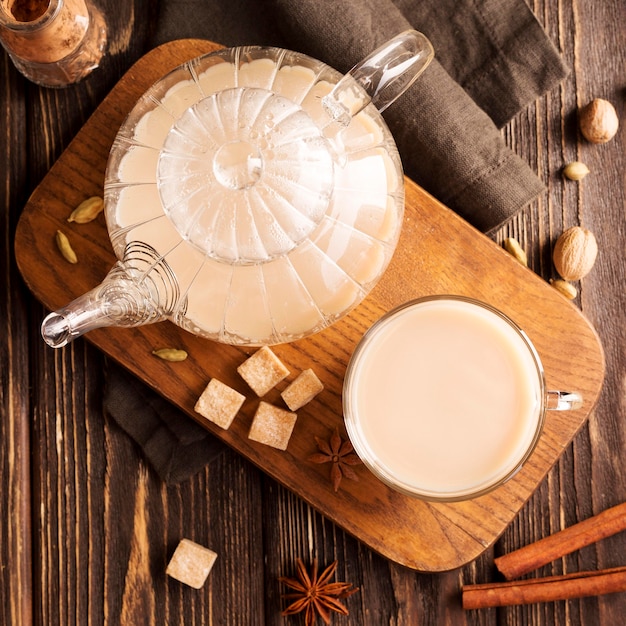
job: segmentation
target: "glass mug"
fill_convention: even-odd
[[[45,87],[62,87],[79,81],[98,66],[105,50],[107,37],[105,20],[101,12],[88,0],[0,0],[0,41],[18,70],[32,82]]]
[[[579,393],[546,390],[543,366],[531,340],[513,321],[490,305],[462,296],[433,296],[411,301],[387,313],[364,334],[348,364],[343,393],[344,418],[349,437],[358,455],[378,478],[398,491],[427,500],[454,501],[470,499],[491,491],[515,475],[532,453],[540,437],[546,410],[578,409],[583,404]]]

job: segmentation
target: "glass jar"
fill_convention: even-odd
[[[106,46],[106,24],[102,13],[88,0],[0,0],[0,41],[19,71],[32,82],[45,87],[62,87],[79,81],[99,65]]]

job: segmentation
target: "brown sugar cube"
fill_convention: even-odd
[[[323,385],[312,369],[308,369],[301,372],[297,378],[281,393],[281,395],[287,406],[294,412],[309,402],[319,393],[324,389]]]
[[[188,539],[182,539],[179,543],[166,568],[166,574],[171,577],[191,587],[198,589],[203,586],[217,557],[216,553]]]
[[[194,407],[195,411],[217,425],[224,429],[228,429],[245,400],[245,396],[213,377],[199,398]]]
[[[281,381],[289,375],[289,371],[285,366],[272,351],[269,347],[263,346],[239,366],[237,370],[242,377],[259,397],[264,395]]]
[[[297,419],[297,414],[285,410],[263,401],[261,401],[253,419],[249,434],[249,438],[253,440],[273,447],[282,450],[286,450],[290,438]]]

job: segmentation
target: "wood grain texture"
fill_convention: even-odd
[[[3,334],[5,338],[0,344],[0,477],[0,516],[3,520],[0,524],[0,623],[19,623],[20,619],[32,620],[33,579],[30,566],[32,551],[30,526],[31,522],[30,435],[28,421],[31,408],[29,398],[27,303],[29,298],[15,271],[10,271],[13,261],[13,235],[16,215],[4,209],[1,216],[2,253],[1,258],[0,292],[3,296],[0,302],[0,315],[3,321]],[[6,131],[0,135],[0,157],[5,164],[13,159],[17,167],[9,173],[0,192],[0,202],[5,208],[24,200],[26,151],[24,146],[16,146],[12,143],[19,134],[20,120],[26,114],[23,105],[8,98],[0,98],[0,110],[6,122]],[[0,91],[14,94],[16,87],[15,77],[10,75],[8,59],[0,59]]]
[[[491,237],[499,244],[506,236],[517,236],[529,255],[531,269],[545,279],[554,277],[550,254],[556,237],[565,228],[579,223],[595,231],[601,251],[594,271],[579,284],[580,296],[574,302],[597,329],[605,349],[606,371],[604,387],[590,417],[496,544],[467,566],[443,574],[420,574],[379,556],[234,451],[228,451],[197,476],[179,485],[164,486],[146,466],[138,447],[102,414],[101,402],[104,359],[101,352],[82,340],[56,354],[42,345],[38,329],[44,310],[21,282],[13,257],[12,243],[21,209],[58,157],[131,63],[149,50],[147,34],[156,3],[140,0],[123,3],[101,0],[115,36],[115,50],[85,83],[58,92],[39,89],[23,80],[0,50],[0,107],[7,125],[0,130],[5,182],[0,198],[3,232],[2,289],[10,298],[0,304],[1,407],[0,468],[0,623],[54,626],[72,623],[117,625],[123,608],[133,624],[283,626],[299,620],[282,618],[278,576],[292,574],[295,557],[339,562],[337,577],[359,586],[361,591],[347,600],[350,617],[333,616],[334,625],[585,626],[622,623],[626,608],[626,594],[503,609],[463,612],[460,605],[460,585],[494,581],[493,557],[531,542],[626,499],[626,438],[623,426],[626,419],[625,260],[624,130],[610,144],[595,147],[580,140],[576,130],[575,107],[598,95],[614,101],[624,121],[625,54],[623,2],[590,3],[531,0],[530,5],[573,71],[562,85],[518,115],[503,131],[506,141],[547,183],[547,193]],[[206,586],[197,592],[163,578],[164,565],[183,535],[204,543],[220,554]],[[544,575],[623,565],[626,540],[622,533],[541,568]],[[130,583],[142,579],[133,569],[145,567],[131,553],[141,528],[147,528],[148,545],[141,551],[154,581],[150,587]],[[560,175],[561,166],[576,158],[585,161],[593,172],[580,184],[566,183]],[[149,515],[135,518],[138,492]],[[19,543],[14,528],[33,541]],[[19,431],[20,439],[6,436]]]
[[[405,216],[401,238],[390,267],[372,294],[343,320],[311,338],[273,348],[293,375],[264,400],[280,404],[278,392],[302,370],[313,367],[326,389],[298,412],[298,421],[286,453],[252,442],[247,435],[258,401],[235,370],[252,351],[193,337],[165,322],[137,329],[104,329],[88,334],[88,339],[245,456],[376,551],[404,565],[424,572],[456,569],[475,558],[499,536],[581,426],[596,401],[604,376],[603,352],[594,331],[574,307],[537,276],[407,179]],[[335,427],[343,431],[341,388],[346,365],[359,338],[384,312],[410,299],[435,293],[463,294],[489,302],[515,319],[534,341],[544,363],[549,388],[581,391],[586,404],[581,411],[548,414],[540,443],[526,467],[512,481],[493,493],[466,503],[429,504],[392,491],[362,467],[359,482],[346,481],[337,495],[330,490],[325,468],[319,468],[305,460],[316,449],[314,436],[327,439]],[[110,244],[100,225],[67,224],[67,217],[82,198],[101,194],[104,171],[113,135],[140,95],[160,76],[187,59],[218,48],[205,41],[181,40],[157,48],[138,61],[118,83],[36,189],[22,213],[16,236],[15,253],[22,275],[34,294],[49,308],[56,308],[98,284],[104,267],[113,266]],[[248,397],[234,424],[225,432],[193,411],[194,404],[211,377],[219,379]],[[58,228],[67,233],[80,260],[74,267],[61,259],[53,240]],[[184,347],[190,357],[183,363],[173,364],[149,357],[160,346]],[[562,350],[580,353],[580,358],[562,359]]]

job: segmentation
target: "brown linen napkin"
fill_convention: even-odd
[[[443,0],[439,1],[392,0],[410,24],[423,25],[437,52],[437,59],[449,74],[493,120],[497,127],[502,127],[514,116],[565,78],[568,71],[555,48],[532,12],[523,0]]]
[[[224,444],[158,394],[149,389],[146,385],[112,362],[107,361],[103,403],[106,414],[110,417],[139,445],[148,461],[164,482],[178,483],[198,472],[226,449]]]
[[[435,47],[436,59],[412,88],[384,113],[396,140],[407,175],[478,228],[486,232],[502,224],[543,191],[544,186],[529,166],[506,146],[498,128],[564,78],[568,74],[555,48],[523,0],[296,0],[161,0],[153,45],[188,37],[205,38],[227,45],[268,45],[285,47],[307,53],[344,72],[385,41],[411,26],[427,35]],[[135,439],[164,480],[178,481],[194,473],[210,460],[220,444],[192,421],[137,382],[110,369],[105,400],[106,411]]]

